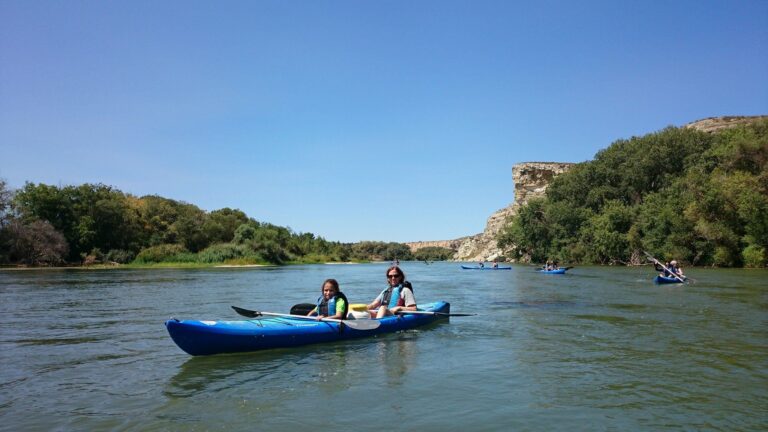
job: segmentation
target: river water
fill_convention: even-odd
[[[697,283],[655,287],[651,268],[577,267],[564,276],[537,274],[532,267],[516,266],[510,271],[462,271],[457,263],[402,263],[419,301],[446,300],[454,311],[479,313],[419,330],[331,344],[252,353],[191,357],[176,347],[163,326],[166,318],[238,320],[230,305],[286,314],[292,304],[315,301],[324,278],[335,277],[352,303],[369,302],[385,285],[385,264],[329,265],[193,270],[68,270],[0,271],[0,430],[33,430],[222,431],[241,430],[297,431],[302,430],[470,430],[475,431],[542,430],[768,430],[768,271],[689,269]]]

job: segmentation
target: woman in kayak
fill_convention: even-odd
[[[342,320],[346,318],[348,309],[348,302],[346,296],[340,291],[338,282],[334,279],[327,279],[322,286],[322,295],[318,298],[317,305],[314,309],[307,314],[307,316],[316,316],[318,320],[321,318],[329,318]]]
[[[405,310],[415,311],[417,308],[416,302],[410,282],[405,281],[405,275],[400,268],[396,266],[392,266],[386,271],[387,280],[389,287],[385,289],[378,295],[374,301],[367,306],[368,310],[371,311],[371,316],[377,318],[395,314],[400,311]],[[374,310],[378,307],[378,311]]]
[[[671,274],[669,275],[674,277],[675,275],[679,277],[684,277],[682,268],[678,266],[678,262],[676,260],[672,260],[669,264],[668,269]]]
[[[678,264],[676,260],[673,260],[669,262],[665,262],[665,264],[663,267],[657,260],[654,264],[656,270],[660,272],[659,275],[663,277],[675,277],[675,275],[679,277],[684,277],[682,269]]]

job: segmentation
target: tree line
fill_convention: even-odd
[[[343,243],[330,241],[310,233],[295,233],[289,228],[255,220],[239,210],[227,208],[207,212],[192,204],[152,195],[137,197],[103,184],[86,184],[60,187],[27,182],[20,190],[9,190],[6,180],[0,179],[0,264],[47,265],[109,263],[183,263],[282,264],[292,262],[331,262],[377,260],[409,260],[415,257],[405,244],[378,242]]]
[[[568,171],[556,177],[547,189],[545,197],[531,201],[512,218],[497,238],[498,244],[510,257],[537,262],[553,259],[563,262],[608,264],[629,263],[638,264],[644,260],[643,251],[650,251],[666,259],[675,258],[692,265],[734,267],[765,267],[767,262],[768,238],[768,119],[715,133],[707,133],[688,128],[670,127],[658,132],[625,140],[619,140],[597,153],[594,160],[578,164]]]

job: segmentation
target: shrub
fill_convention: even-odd
[[[62,263],[69,250],[67,242],[63,234],[59,233],[48,221],[34,221],[26,225],[18,220],[14,220],[5,228],[3,237],[11,260],[33,265],[54,265]]]
[[[133,252],[125,250],[117,249],[111,249],[106,255],[106,260],[112,262],[116,262],[122,264],[129,263],[134,259],[135,255]]]
[[[211,246],[198,253],[197,260],[202,263],[219,263],[231,260],[236,260],[249,257],[250,256],[255,258],[255,254],[253,254],[247,246],[228,243],[220,243]]]
[[[180,254],[189,253],[181,244],[162,244],[161,245],[150,247],[143,250],[138,254],[135,260],[136,263],[155,263],[176,261],[173,258],[178,255],[183,258],[185,257]],[[187,263],[191,261],[183,261]]]
[[[334,257],[329,256],[321,254],[310,253],[301,257],[301,262],[310,263],[318,263],[335,262],[340,261]]]
[[[731,252],[729,248],[722,246],[717,246],[715,250],[713,258],[713,264],[717,266],[726,267],[732,267],[735,263],[735,258]]]
[[[454,254],[453,250],[449,248],[439,247],[426,247],[419,249],[413,253],[414,259],[421,261],[443,261],[448,260],[452,258]]]
[[[756,245],[751,245],[742,250],[742,255],[745,267],[761,268],[766,266],[766,252],[764,248]]]

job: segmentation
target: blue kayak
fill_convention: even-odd
[[[567,269],[563,268],[559,268],[561,269],[549,270],[545,270],[541,269],[537,270],[541,273],[546,274],[565,274],[565,273]]]
[[[675,277],[669,277],[658,275],[654,278],[654,283],[657,284],[666,284],[683,283],[686,279],[684,276],[682,277],[683,281],[682,281]]]
[[[311,344],[366,337],[405,330],[429,324],[448,317],[432,314],[407,314],[381,318],[379,328],[368,330],[358,330],[345,326],[340,329],[340,324],[333,322],[318,321],[289,317],[272,317],[246,320],[230,321],[168,320],[165,324],[172,339],[181,349],[191,355],[203,355],[255,351],[269,349],[294,347]],[[450,304],[442,301],[422,305],[419,311],[450,313]]]
[[[497,267],[495,268],[491,266],[491,267],[468,266],[463,265],[460,267],[465,270],[511,270],[512,267]]]

